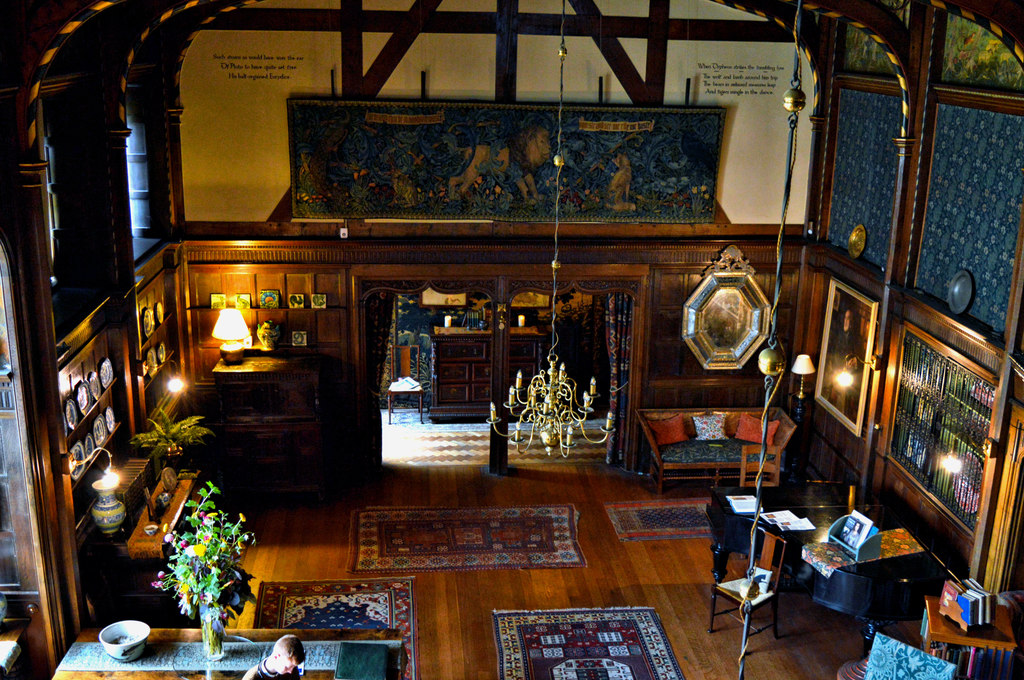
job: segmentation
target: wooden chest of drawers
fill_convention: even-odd
[[[433,350],[431,363],[432,399],[429,415],[432,421],[456,418],[486,418],[489,412],[491,372],[492,368],[491,338],[489,334],[435,334],[431,336]],[[541,359],[546,336],[538,335],[512,337],[509,350],[510,380],[514,380],[515,372],[521,369],[527,378],[537,371]]]
[[[317,356],[285,357],[261,356],[245,358],[241,364],[229,365],[219,362],[213,371],[220,404],[220,420],[217,441],[221,456],[218,467],[226,491],[265,492],[314,492],[323,500],[326,488],[323,439],[319,397],[321,364]]]

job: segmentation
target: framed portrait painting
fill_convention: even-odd
[[[815,396],[816,401],[859,437],[863,421],[865,405],[869,384],[869,366],[865,363],[872,354],[878,303],[833,278],[830,283],[821,350],[820,368],[818,372]]]

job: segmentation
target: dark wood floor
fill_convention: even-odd
[[[589,565],[585,568],[429,573],[415,575],[420,676],[424,680],[494,680],[498,669],[491,617],[492,610],[627,606],[652,606],[659,613],[686,680],[737,678],[740,625],[727,617],[718,617],[714,635],[706,633],[711,575],[708,539],[619,542],[602,505],[607,502],[657,498],[648,479],[597,465],[519,466],[509,478],[495,478],[478,467],[388,467],[377,480],[338,493],[338,498],[318,508],[304,505],[246,508],[258,542],[246,555],[245,565],[259,581],[356,578],[347,571],[351,510],[371,504],[457,506],[571,503],[579,510],[579,539]],[[780,602],[781,639],[776,642],[768,631],[751,639],[746,678],[795,680],[833,678],[840,664],[860,655],[859,624],[851,618],[817,606],[803,593],[783,593]],[[666,498],[700,495],[703,490],[676,486],[666,491]],[[913,643],[914,625],[906,622],[894,634]],[[248,608],[236,625],[251,626],[253,608]],[[735,556],[729,570],[740,573],[746,561]]]

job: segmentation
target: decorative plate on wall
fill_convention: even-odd
[[[167,351],[165,343],[161,342],[157,348],[157,357],[161,365],[166,361],[167,355]]]
[[[82,463],[87,459],[83,442],[79,441],[72,446],[70,453],[72,460],[78,463]]]
[[[77,405],[75,399],[69,397],[66,401],[64,407],[65,420],[70,431],[73,430],[78,423],[78,418],[79,414]]]
[[[104,415],[106,425],[108,433],[112,433],[116,425],[116,420],[115,413],[112,407],[108,406],[105,410]]]
[[[974,290],[974,285],[973,278],[970,272],[965,269],[960,269],[949,282],[947,294],[947,302],[951,311],[955,314],[960,314],[966,311],[970,306],[973,300]]]
[[[101,386],[105,389],[111,385],[114,379],[114,372],[112,363],[109,358],[104,358],[101,362],[99,368],[99,377]]]
[[[866,229],[863,224],[859,224],[854,227],[848,239],[848,252],[852,258],[856,259],[860,257],[864,250],[866,245]]]
[[[85,436],[84,444],[86,460],[89,460],[94,454],[96,446],[94,437],[92,433],[90,433]]]
[[[164,308],[162,302],[157,302],[154,307],[155,317],[156,324],[159,325],[163,323],[164,319]]]
[[[85,381],[80,381],[75,388],[75,399],[79,409],[83,416],[87,411],[92,399],[88,385]]]
[[[146,357],[146,370],[148,375],[152,376],[156,373],[159,363],[157,357],[156,349],[151,347],[147,352]]]
[[[101,445],[106,439],[108,434],[105,423],[104,417],[97,417],[93,422],[93,435],[96,443]]]
[[[142,309],[142,326],[143,334],[147,337],[152,334],[155,328],[155,320],[153,310],[147,307]]]
[[[103,390],[98,374],[94,371],[89,373],[86,379],[89,389],[91,395],[94,400],[99,400]]]

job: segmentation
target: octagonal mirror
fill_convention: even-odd
[[[743,366],[768,335],[770,304],[754,277],[754,271],[736,245],[730,245],[723,252],[719,260],[706,270],[703,278],[684,305],[682,337],[705,369],[737,369]]]

